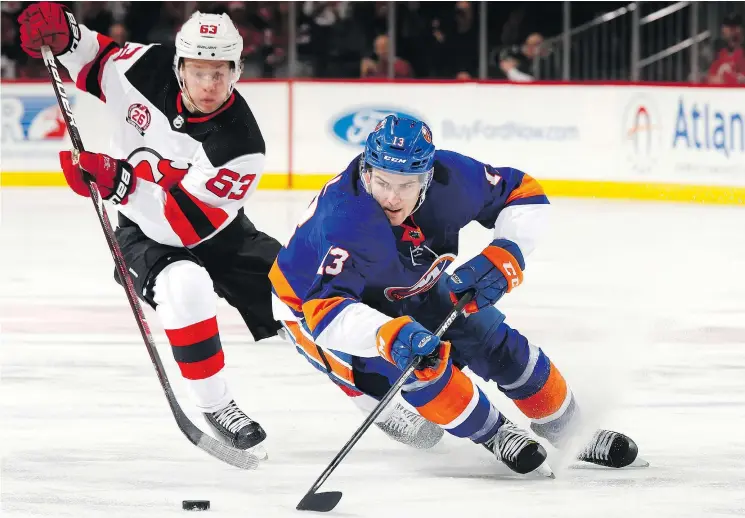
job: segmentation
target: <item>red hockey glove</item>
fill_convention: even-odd
[[[90,197],[89,190],[83,174],[88,173],[96,183],[103,199],[110,201],[115,204],[126,204],[129,194],[134,191],[136,184],[136,177],[130,164],[123,160],[114,159],[104,154],[81,152],[79,156],[79,162],[75,162],[72,151],[62,151],[60,155],[60,161],[67,183],[74,192],[81,196]]]
[[[30,57],[41,58],[41,46],[48,45],[55,56],[63,54],[69,50],[76,48],[80,38],[80,29],[72,13],[65,5],[49,2],[33,3],[25,9],[18,18],[22,48]]]

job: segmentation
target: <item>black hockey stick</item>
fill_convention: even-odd
[[[250,453],[225,444],[202,432],[184,413],[174,394],[153,340],[144,314],[110,222],[96,184],[87,177],[89,191],[119,276],[123,284],[131,308],[161,385],[178,426],[190,442],[214,457],[227,463],[242,469],[257,469],[260,460]],[[58,71],[55,58],[48,46],[42,46],[41,51],[46,66],[75,151],[79,152],[84,150],[78,127],[73,115],[66,92]]]
[[[327,512],[333,510],[343,496],[341,491],[317,492],[320,487],[341,462],[398,392],[417,368],[424,357],[415,357],[404,370],[397,381],[395,382],[366,419],[318,478],[296,507],[297,510],[306,510],[320,512]],[[472,299],[474,294],[470,291],[463,295],[455,306],[435,332],[436,337],[442,337],[447,330],[461,313],[463,309]]]

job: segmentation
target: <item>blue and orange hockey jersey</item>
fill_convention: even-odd
[[[413,302],[436,283],[441,274],[458,252],[459,231],[473,220],[488,228],[494,228],[495,237],[515,241],[526,257],[535,246],[535,238],[545,218],[548,200],[538,182],[524,172],[508,167],[493,167],[453,151],[439,150],[435,154],[434,176],[424,202],[401,226],[392,227],[380,206],[363,187],[358,170],[360,157],[355,158],[343,172],[328,182],[309,206],[286,246],[282,248],[270,273],[274,294],[274,313],[277,320],[302,322],[316,344],[322,348],[365,357],[377,356],[375,337],[378,328],[393,317],[403,314],[406,304]]]

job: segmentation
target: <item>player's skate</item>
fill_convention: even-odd
[[[505,423],[501,426],[495,435],[483,445],[514,472],[521,474],[526,474],[535,471],[539,474],[547,477],[554,478],[554,474],[546,461],[547,453],[544,447],[530,436],[528,432],[518,427],[506,418]]]
[[[399,403],[396,403],[395,407],[385,421],[375,423],[386,435],[395,440],[406,445],[419,449],[427,449],[436,445],[440,440],[444,433],[443,429],[419,415],[409,410]]]
[[[636,467],[645,467],[649,465],[648,462],[638,457],[638,448],[635,442],[630,438],[621,433],[605,430],[597,430],[590,441],[580,452],[577,457],[578,460],[587,462],[602,466],[616,468],[620,468],[632,465]]]
[[[230,444],[236,448],[249,451],[262,460],[266,460],[268,455],[264,447],[260,444],[266,437],[266,433],[258,422],[254,421],[241,410],[233,400],[222,410],[211,413],[204,413],[205,419],[218,434]]]

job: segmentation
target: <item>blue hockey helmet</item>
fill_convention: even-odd
[[[425,123],[419,120],[400,117],[393,115],[388,115],[378,123],[374,130],[368,135],[363,153],[360,162],[360,173],[367,173],[374,169],[378,169],[390,173],[411,176],[418,176],[422,178],[419,202],[414,210],[420,206],[423,201],[432,178],[435,152],[431,131]],[[370,192],[370,186],[365,176],[361,174],[366,189]]]

